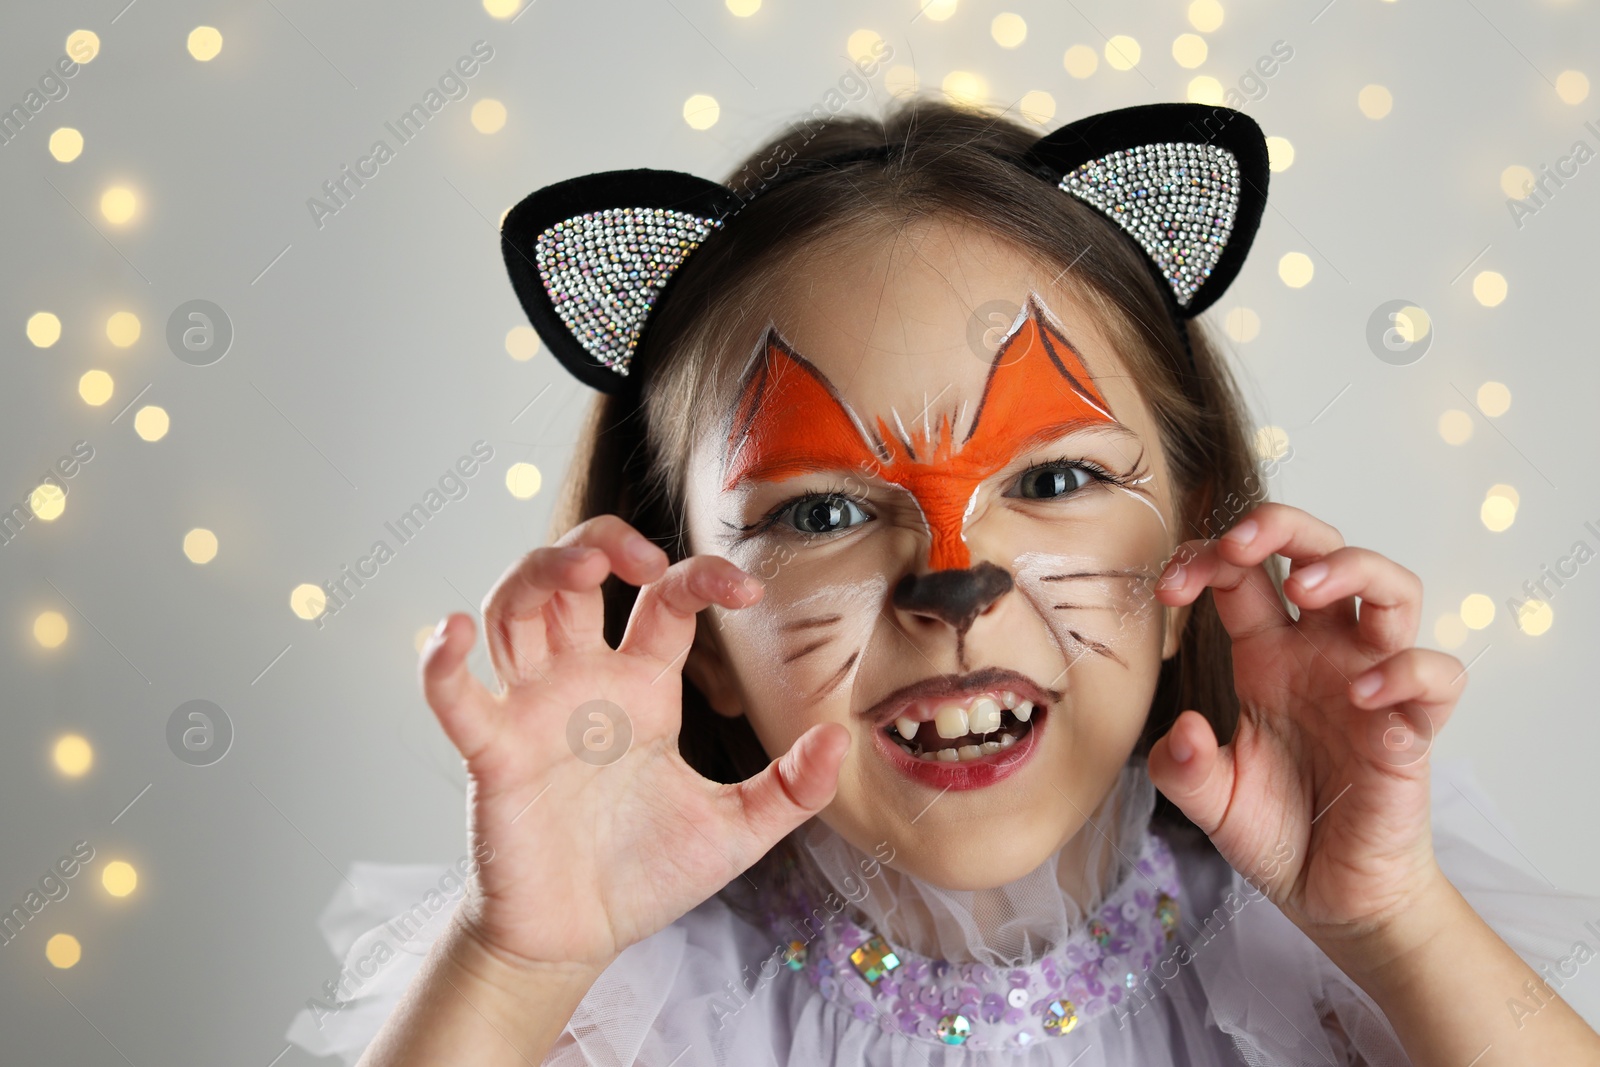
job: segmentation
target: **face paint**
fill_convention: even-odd
[[[963,525],[974,507],[979,484],[1022,453],[1080,428],[1120,426],[1062,329],[1031,291],[1019,317],[998,348],[970,427],[958,445],[951,440],[955,432],[947,415],[940,415],[936,431],[930,429],[924,413],[922,431],[908,434],[899,414],[892,410],[893,432],[880,414],[870,432],[824,375],[769,328],[762,355],[746,374],[728,426],[722,488],[728,492],[747,480],[779,480],[821,470],[861,471],[907,489],[920,509],[931,540],[929,570],[965,569],[971,564]]]

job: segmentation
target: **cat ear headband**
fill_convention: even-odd
[[[653,311],[670,292],[674,276],[697,250],[733,224],[747,200],[722,184],[683,172],[637,169],[584,174],[534,191],[509,210],[502,227],[502,252],[514,291],[539,337],[570,373],[602,393],[626,391],[634,357]],[[1243,266],[1265,207],[1269,172],[1266,142],[1258,125],[1243,112],[1211,105],[1158,103],[1087,116],[1038,139],[1020,162],[1025,169],[1099,211],[1131,238],[1158,279],[1173,319],[1180,329],[1219,298]],[[888,157],[887,145],[827,158],[791,161],[761,191],[793,175],[861,159]]]

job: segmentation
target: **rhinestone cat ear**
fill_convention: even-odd
[[[1096,208],[1135,240],[1162,281],[1179,318],[1193,318],[1216,301],[1240,271],[1265,209],[1269,171],[1266,143],[1259,126],[1244,113],[1220,106],[1160,103],[1132,107],[1086,117],[1042,137],[1030,151],[1024,163],[1068,193]]]
[[[508,212],[501,229],[503,256],[514,290],[529,320],[552,353],[581,381],[605,393],[620,393],[628,387],[631,363],[652,311],[689,255],[724,225],[743,202],[731,189],[688,173],[639,169],[588,174],[547,186],[528,195]]]

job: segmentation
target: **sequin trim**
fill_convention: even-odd
[[[1092,920],[1041,960],[1026,967],[995,968],[980,964],[955,964],[909,953],[842,917],[828,922],[806,942],[790,940],[786,961],[791,970],[801,971],[826,1000],[857,1019],[920,1042],[981,1050],[1020,1049],[1042,1040],[1084,1039],[1079,1026],[1129,1000],[1147,972],[1172,948],[1179,919],[1180,888],[1171,848],[1158,836],[1148,832],[1135,867],[1105,901]],[[796,929],[773,916],[773,929]]]
[[[602,364],[626,377],[638,339],[659,293],[692,251],[724,221],[663,208],[611,208],[568,218],[543,231],[535,241],[535,259],[542,282],[556,311],[574,338]]]
[[[1144,145],[1117,151],[1079,166],[1062,177],[1059,187],[1093,206],[1130,234],[1143,248],[1167,280],[1180,307],[1187,307],[1220,260],[1238,214],[1240,173],[1236,157],[1217,145],[1179,142]]]

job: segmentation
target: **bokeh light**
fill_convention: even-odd
[[[1589,80],[1585,74],[1576,70],[1563,71],[1556,79],[1556,88],[1559,98],[1565,103],[1572,105],[1580,104],[1588,97],[1590,89]]]
[[[1279,259],[1278,270],[1280,279],[1291,288],[1301,288],[1308,284],[1314,276],[1314,265],[1309,256],[1300,252],[1288,252]]]
[[[1141,56],[1140,44],[1133,37],[1124,35],[1115,35],[1106,42],[1104,51],[1107,64],[1114,69],[1121,71],[1130,70],[1138,64]]]
[[[682,110],[683,119],[692,128],[698,130],[708,129],[716,123],[720,115],[720,106],[714,97],[706,94],[694,94],[685,101]]]
[[[540,341],[536,331],[529,325],[518,325],[509,330],[505,339],[505,350],[515,361],[530,361],[539,351]]]
[[[1015,13],[1006,12],[995,16],[991,23],[991,35],[996,43],[1003,48],[1011,49],[1021,46],[1027,35],[1027,28],[1025,20]]]
[[[1035,90],[1024,94],[1018,105],[1019,112],[1028,120],[1040,125],[1048,123],[1053,119],[1056,109],[1056,102],[1050,93],[1040,90]]]
[[[506,471],[505,482],[508,490],[513,497],[520,500],[529,500],[537,494],[542,484],[542,474],[535,465],[525,462],[518,462],[510,466]]]
[[[291,610],[300,618],[306,620],[314,620],[322,614],[326,606],[326,593],[315,584],[303,583],[292,589],[290,596]]]
[[[1096,71],[1099,61],[1098,53],[1088,45],[1076,44],[1067,49],[1063,57],[1063,66],[1069,75],[1078,79],[1088,78]]]
[[[115,860],[106,864],[102,871],[102,885],[111,896],[118,897],[126,897],[135,890],[138,880],[137,870],[129,863],[121,860]]]
[[[203,528],[193,528],[185,534],[182,544],[184,555],[192,562],[199,564],[208,563],[216,557],[219,546],[218,538],[213,531]]]
[[[58,933],[49,938],[45,947],[45,954],[49,963],[60,969],[68,969],[76,965],[81,958],[81,946],[77,939],[70,934]]]
[[[137,315],[128,311],[120,311],[113,314],[108,318],[105,331],[108,339],[115,347],[128,348],[138,341],[142,331],[141,323]]]
[[[1208,54],[1208,46],[1204,38],[1196,34],[1186,33],[1177,37],[1173,42],[1172,53],[1175,60],[1182,68],[1193,69],[1204,63]]]
[[[1271,172],[1280,172],[1286,170],[1293,164],[1295,156],[1294,147],[1288,139],[1281,136],[1268,136],[1266,141],[1269,157],[1269,168]]]
[[[1466,412],[1458,409],[1449,409],[1441,414],[1438,421],[1438,430],[1442,439],[1453,445],[1461,445],[1470,439],[1474,430],[1474,425],[1470,415]]]
[[[1495,614],[1495,603],[1489,596],[1479,593],[1473,593],[1464,598],[1459,609],[1462,620],[1470,629],[1481,630],[1492,624]]]
[[[88,741],[79,734],[67,734],[58,739],[52,751],[52,759],[58,771],[69,777],[80,777],[90,769],[93,763],[93,751]]]
[[[69,625],[65,615],[52,609],[39,613],[34,620],[32,630],[35,640],[44,648],[57,648],[65,642],[69,633]]]
[[[83,150],[84,141],[80,131],[71,127],[62,127],[52,132],[48,142],[48,150],[57,161],[67,163],[77,159]]]
[[[1224,10],[1218,0],[1193,0],[1187,11],[1187,16],[1192,27],[1203,33],[1210,33],[1220,28],[1224,19]]]
[[[1504,414],[1509,408],[1511,401],[1510,389],[1503,383],[1496,381],[1486,381],[1479,387],[1476,397],[1478,407],[1486,416],[1497,417]]]
[[[1547,602],[1533,598],[1519,605],[1516,623],[1523,632],[1531,636],[1539,636],[1548,631],[1553,623],[1553,610]]]
[[[1229,337],[1236,342],[1245,343],[1253,340],[1259,333],[1261,325],[1259,315],[1252,309],[1240,306],[1229,310],[1224,320],[1225,329]]]
[[[188,51],[194,59],[203,62],[209,61],[219,54],[222,47],[222,36],[216,28],[209,26],[198,26],[189,33],[186,44]]]
[[[471,123],[478,132],[486,134],[496,133],[504,127],[507,116],[506,106],[498,99],[484,98],[476,102],[471,109],[470,118]]]
[[[129,188],[114,185],[103,193],[100,200],[100,209],[105,219],[110,223],[119,225],[128,222],[137,211],[137,198]]]
[[[113,380],[108,373],[100,370],[90,370],[81,376],[79,382],[79,395],[89,406],[101,406],[111,398],[114,388]]]
[[[29,506],[37,518],[47,522],[54,521],[64,512],[66,495],[61,487],[53,483],[45,482],[36,487],[29,496]]]
[[[1378,120],[1384,118],[1391,112],[1393,105],[1392,93],[1384,85],[1370,84],[1361,89],[1358,95],[1358,105],[1362,113],[1370,119]]]
[[[25,331],[30,342],[41,348],[51,347],[59,340],[61,333],[61,323],[58,317],[50,312],[35,312],[27,321]]]
[[[155,405],[148,405],[139,409],[134,418],[134,430],[140,438],[148,442],[160,441],[167,433],[170,427],[170,419],[165,409]]]
[[[1503,302],[1507,294],[1507,282],[1503,275],[1494,271],[1484,271],[1475,276],[1472,287],[1473,295],[1483,306],[1494,307]]]

